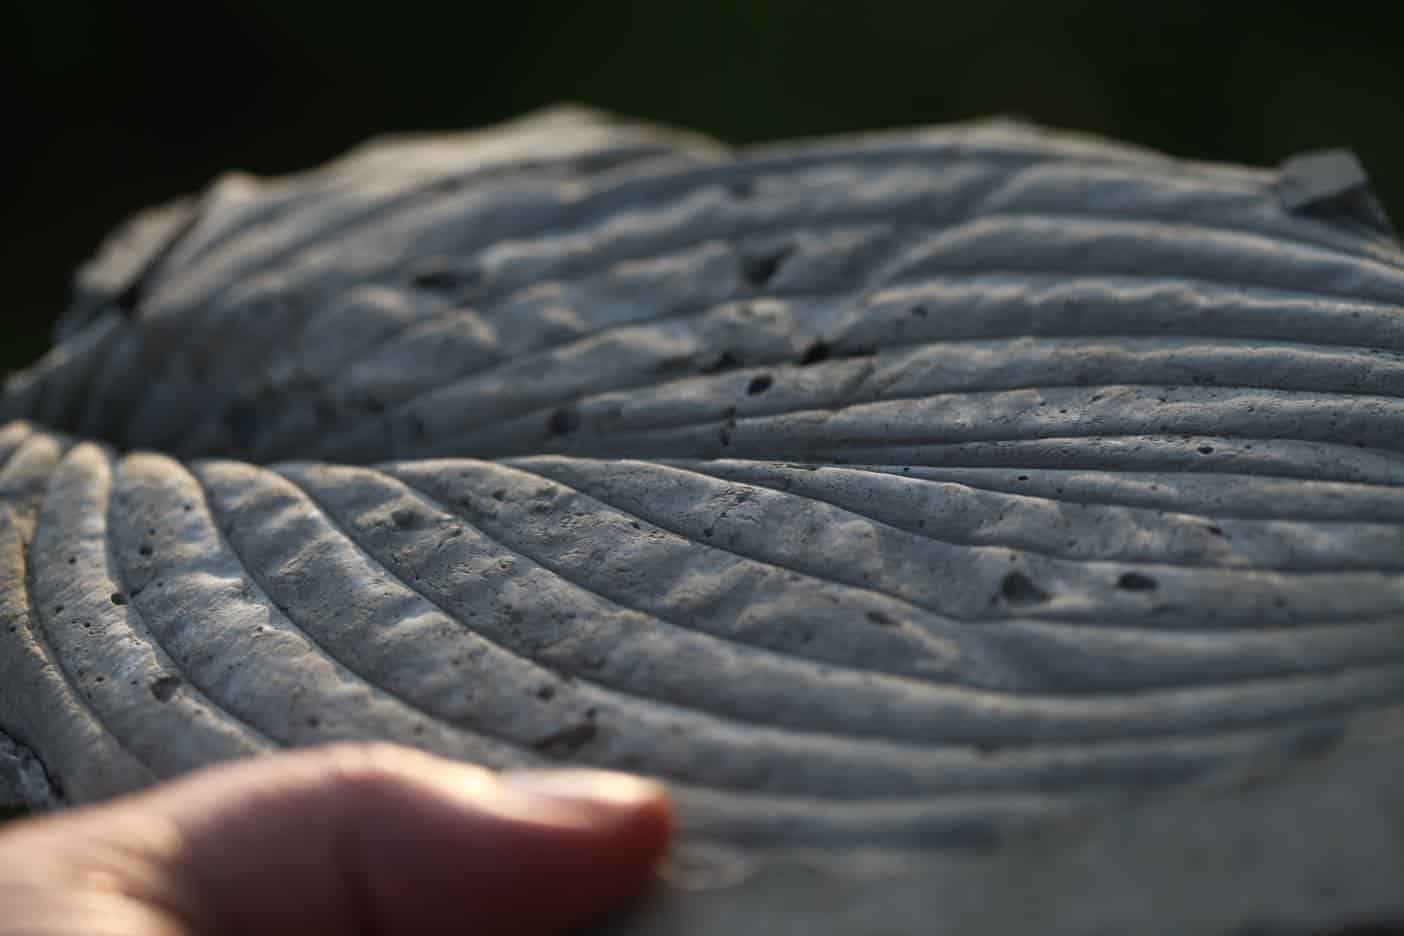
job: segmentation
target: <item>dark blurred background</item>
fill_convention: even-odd
[[[200,188],[224,168],[275,174],[307,167],[383,131],[465,127],[499,120],[553,101],[567,99],[697,128],[732,142],[952,120],[997,112],[1107,134],[1190,157],[1271,165],[1297,150],[1329,145],[1350,145],[1361,154],[1392,217],[1404,220],[1404,3],[1152,2],[986,0],[976,3],[786,0],[393,3],[251,0],[175,4],[38,0],[2,0],[0,83],[11,168],[0,174],[5,209],[0,265],[7,304],[0,316],[0,371],[23,364],[45,348],[50,324],[65,302],[69,273],[128,212]]]

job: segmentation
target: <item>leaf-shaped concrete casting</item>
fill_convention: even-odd
[[[0,398],[0,728],[38,755],[57,797],[74,803],[111,796],[210,762],[340,738],[385,738],[496,766],[574,761],[666,777],[679,793],[687,854],[714,870],[799,856],[845,875],[896,855],[976,894],[1029,864],[998,856],[1030,825],[1127,812],[1126,799],[1174,802],[1198,782],[1269,762],[1284,770],[1364,735],[1397,736],[1404,704],[1404,256],[1354,175],[1334,187],[1312,160],[1275,172],[1193,164],[1130,148],[1001,122],[732,152],[698,137],[560,110],[487,132],[380,143],[294,179],[223,178],[204,195],[137,218],[84,269],[58,345]],[[710,932],[681,902],[674,932]],[[1338,906],[1364,907],[1359,876]]]

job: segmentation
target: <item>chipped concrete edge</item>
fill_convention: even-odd
[[[61,805],[62,801],[51,782],[43,765],[35,754],[0,731],[0,809],[48,810]]]

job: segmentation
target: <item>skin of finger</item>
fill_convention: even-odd
[[[669,835],[670,815],[662,790],[620,778],[621,803],[609,810],[522,795],[486,771],[388,745],[341,745],[200,772],[168,787],[103,808],[62,817],[64,848],[52,833],[46,839],[70,871],[47,873],[71,889],[74,878],[106,881],[105,886],[151,909],[176,932],[345,933],[547,933],[580,922],[638,892],[648,881]],[[101,844],[74,848],[85,837]]]
[[[114,936],[176,936],[196,931],[194,896],[177,885],[165,870],[181,853],[179,838],[171,824],[158,822],[120,806],[79,808],[61,815],[27,819],[8,826],[0,838],[0,908],[0,935],[90,933]]]

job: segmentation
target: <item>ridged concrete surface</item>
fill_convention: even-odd
[[[1397,746],[1404,695],[1404,258],[1353,179],[1193,164],[1102,142],[1002,122],[734,151],[693,137],[566,110],[478,134],[380,144],[295,179],[222,178],[206,194],[141,217],[84,268],[56,350],[5,384],[0,419],[0,727],[34,750],[68,801],[104,798],[207,763],[336,738],[383,737],[500,767],[570,761],[644,772],[671,781],[681,801],[686,854],[718,867],[797,857],[835,868],[875,855],[999,883],[1013,861],[962,862],[969,848],[1002,854],[1028,827],[1117,814],[1266,760],[1289,778],[1371,727],[1372,745]]]

